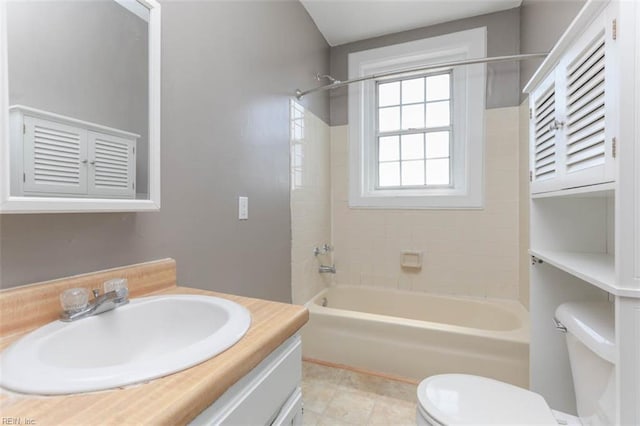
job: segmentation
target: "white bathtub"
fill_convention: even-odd
[[[309,321],[302,330],[303,350],[304,357],[418,381],[431,375],[443,373],[466,373],[489,377],[524,387],[528,387],[529,326],[528,311],[516,301],[439,296],[422,293],[357,286],[336,286],[324,290],[307,304],[310,314]]]

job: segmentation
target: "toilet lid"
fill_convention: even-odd
[[[418,387],[418,399],[422,408],[428,415],[441,424],[517,424],[558,425],[549,407],[541,396],[535,393],[509,384],[478,376],[459,374],[444,374],[430,377],[422,381]]]

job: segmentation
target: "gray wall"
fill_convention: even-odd
[[[328,72],[328,46],[300,3],[293,1],[257,2],[163,2],[162,80],[162,207],[159,213],[110,214],[4,215],[0,227],[2,287],[6,287],[164,257],[177,259],[179,284],[287,302],[291,298],[290,273],[289,145],[289,99],[295,88],[313,86],[315,72]],[[328,101],[323,94],[306,97],[306,106],[326,121],[328,117]],[[240,194],[249,196],[249,221],[237,221],[237,198]]]
[[[586,0],[561,0],[557,1],[541,0],[524,0],[520,8],[520,52],[527,53],[549,52],[554,45],[586,2]],[[520,84],[521,90],[525,86],[543,59],[535,59],[521,62]],[[527,96],[522,94],[521,99]]]
[[[445,23],[332,47],[331,52],[331,75],[340,80],[346,80],[348,76],[348,54],[354,52],[436,36],[479,27],[487,26],[487,55],[492,56],[515,54],[519,53],[520,45],[520,13],[518,7],[509,10]],[[515,62],[504,63],[492,64],[487,66],[487,92],[486,104],[488,108],[493,108],[519,105],[519,64]],[[348,88],[341,88],[331,91],[330,95],[331,103],[331,126],[347,124]]]
[[[10,105],[20,104],[140,134],[137,146],[137,191],[147,193],[148,155],[147,143],[148,137],[148,50],[147,23],[111,0],[92,0],[91,2],[69,1],[8,1],[9,99]]]

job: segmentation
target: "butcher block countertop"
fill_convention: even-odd
[[[300,306],[213,292],[176,285],[176,264],[171,258],[157,261],[72,277],[0,291],[0,351],[30,331],[56,319],[60,312],[58,296],[64,289],[76,287],[101,288],[104,281],[111,278],[125,277],[129,280],[130,298],[151,295],[178,294],[211,295],[231,300],[245,306],[251,313],[251,325],[245,336],[235,345],[213,358],[186,370],[143,384],[99,392],[57,396],[38,396],[18,394],[0,388],[0,424],[43,425],[72,425],[133,424],[176,425],[185,424],[192,420],[282,343],[297,332],[308,321],[308,310]]]

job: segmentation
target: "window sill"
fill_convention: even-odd
[[[410,210],[433,209],[463,209],[476,210],[484,208],[483,198],[481,194],[474,196],[467,194],[462,194],[451,189],[430,191],[430,195],[425,195],[424,190],[421,194],[416,191],[410,195],[402,191],[376,191],[376,193],[351,195],[349,198],[349,207],[359,209],[406,209]]]

